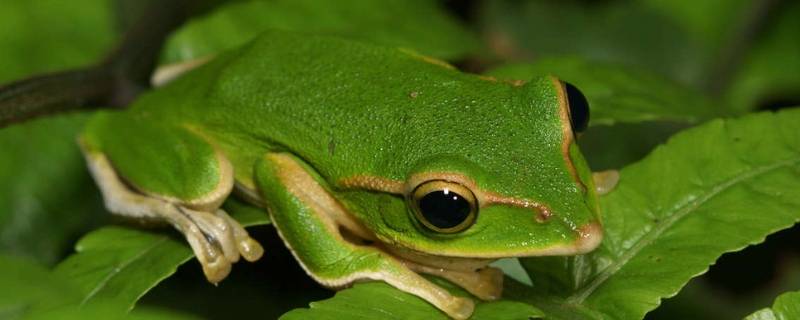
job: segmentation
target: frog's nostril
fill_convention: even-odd
[[[547,221],[552,217],[552,213],[549,208],[543,206],[541,207],[534,208],[537,212],[534,218],[538,223],[543,223]]]

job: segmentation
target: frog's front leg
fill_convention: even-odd
[[[249,237],[243,227],[220,209],[193,210],[184,203],[167,201],[143,195],[129,189],[117,176],[104,154],[87,152],[86,157],[91,172],[102,192],[107,209],[113,213],[129,217],[168,222],[183,233],[200,263],[209,282],[217,283],[226,277],[230,271],[232,263],[238,262],[240,255],[249,261],[255,261],[261,257],[263,250],[259,244]]]
[[[256,167],[257,182],[268,204],[272,220],[280,235],[308,274],[324,285],[335,288],[346,286],[357,280],[381,280],[403,291],[419,296],[454,318],[464,319],[470,316],[474,308],[474,303],[468,298],[457,297],[430,282],[404,265],[401,261],[376,247],[356,244],[347,241],[340,232],[342,227],[356,234],[360,232],[345,210],[314,177],[310,168],[297,158],[286,153],[270,153]]]
[[[80,143],[89,168],[102,193],[106,207],[112,213],[141,220],[170,223],[184,235],[199,261],[208,280],[214,284],[227,277],[232,265],[242,257],[249,261],[256,261],[264,251],[257,242],[250,238],[242,226],[219,208],[232,189],[233,181],[233,169],[223,155],[197,136],[181,128],[134,121],[128,121],[127,125],[135,126],[136,130],[127,131],[114,117],[98,118],[91,124],[90,131],[81,138]],[[193,193],[201,196],[187,197],[187,191],[208,180],[214,181],[213,187]],[[187,160],[201,165],[186,164]],[[105,130],[111,126],[117,130]]]

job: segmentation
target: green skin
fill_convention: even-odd
[[[397,278],[384,274],[405,274],[404,262],[432,266],[448,265],[463,266],[502,257],[584,253],[594,248],[601,237],[596,197],[590,169],[574,143],[562,86],[551,77],[536,78],[520,86],[463,73],[414,53],[331,38],[270,32],[239,50],[223,54],[207,64],[146,95],[125,111],[97,113],[80,138],[87,154],[104,154],[119,177],[142,194],[178,203],[189,202],[215,193],[223,174],[216,150],[231,162],[239,196],[268,210],[279,233],[309,274],[327,286],[341,287],[359,278],[382,279],[404,290],[402,282],[415,277]],[[510,201],[535,203],[548,211],[498,202],[475,204],[480,207],[473,225],[457,233],[440,233],[425,226],[413,212],[409,192],[426,179],[454,180],[471,188],[480,202],[489,194]],[[311,178],[319,185],[310,192],[325,193],[343,208],[359,236],[375,243],[361,246],[345,240],[332,229],[324,211],[296,193],[282,172]],[[458,310],[427,299],[455,318],[466,318],[472,310]]]

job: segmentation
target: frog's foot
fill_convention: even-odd
[[[239,255],[249,262],[254,262],[261,258],[264,252],[263,247],[258,242],[251,238],[243,226],[229,216],[226,212],[221,209],[217,209],[216,215],[226,221],[233,234],[233,239],[238,250]]]
[[[122,182],[104,153],[84,151],[89,168],[102,193],[107,209],[113,213],[132,218],[168,222],[183,234],[200,263],[209,282],[217,283],[226,277],[231,269],[231,264],[237,262],[240,256],[251,262],[259,259],[263,253],[262,247],[248,235],[242,226],[221,209],[200,207],[196,205],[191,206],[174,199],[161,199],[132,190],[129,186]],[[219,207],[216,203],[207,207]],[[224,192],[222,200],[228,194]]]
[[[486,267],[473,271],[468,271],[452,270],[434,267],[429,266],[407,261],[403,261],[405,265],[416,272],[429,274],[441,277],[450,281],[463,288],[480,299],[489,301],[499,299],[502,293],[503,283],[503,272],[499,269],[492,267]]]
[[[594,172],[592,175],[594,181],[595,189],[596,193],[600,195],[606,194],[612,191],[616,186],[619,180],[619,172],[616,170],[606,170],[604,171]]]
[[[183,233],[198,259],[209,282],[216,284],[227,276],[231,268],[231,264],[236,263],[242,257],[251,262],[259,259],[263,253],[263,248],[249,236],[242,226],[220,209],[213,213],[194,210],[177,205],[173,205],[174,210],[165,210],[162,214],[170,223]]]

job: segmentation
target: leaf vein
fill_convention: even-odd
[[[97,284],[81,302],[80,305],[82,306],[89,302],[96,294],[106,286],[111,279],[131,264],[167,240],[167,237],[163,237],[139,253],[132,257],[124,261],[119,265],[117,266]]]
[[[702,196],[666,212],[666,218],[655,224],[654,228],[644,235],[626,252],[617,260],[606,268],[600,273],[587,285],[583,286],[565,300],[570,303],[581,304],[599,287],[618,271],[641,251],[671,226],[694,210],[721,193],[741,182],[784,167],[790,167],[800,163],[800,159],[789,159],[769,165],[758,167],[743,174],[735,176],[714,186],[711,190]]]

